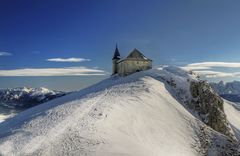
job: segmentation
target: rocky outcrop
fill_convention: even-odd
[[[223,101],[220,96],[219,96],[213,91],[208,83],[204,81],[192,81],[190,84],[190,90],[193,98],[192,99],[189,103],[190,108],[195,110],[198,114],[200,118],[204,123],[212,128],[217,131],[227,136],[232,140],[235,140],[235,137],[231,128],[226,118],[223,107]]]
[[[234,141],[228,137],[224,135],[221,135],[205,124],[203,124],[199,121],[197,121],[198,125],[192,125],[196,131],[197,138],[195,138],[196,144],[194,144],[192,145],[195,150],[200,154],[198,155],[207,156],[240,156],[240,144]]]

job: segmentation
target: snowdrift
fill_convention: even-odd
[[[239,105],[232,102],[228,102],[230,101],[225,100],[224,107],[225,112],[227,116],[228,120],[230,123],[233,129],[238,140],[240,141],[240,109]]]
[[[178,89],[182,90],[185,95],[180,97],[184,101],[191,97],[189,90],[189,81],[197,81],[194,75],[191,75],[181,69],[173,67],[163,67],[142,72],[136,73],[126,77],[122,77],[114,76],[88,88],[53,100],[44,104],[31,108],[0,124],[0,155],[72,155],[123,156],[162,156],[166,155],[171,156],[190,156],[206,154],[203,145],[200,135],[204,124],[198,119],[183,105],[174,97],[177,96],[173,90]],[[227,138],[210,128],[206,128],[210,135],[218,137],[223,143]],[[239,119],[237,116],[231,116],[232,124],[239,130],[235,117]],[[207,152],[213,155],[218,154],[214,146]],[[229,115],[233,110],[235,108],[229,108]]]

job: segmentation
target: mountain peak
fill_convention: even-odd
[[[207,98],[202,101],[195,101],[204,95],[198,94],[209,89],[207,84],[201,83],[202,88],[198,86],[199,81],[196,77],[181,69],[176,67],[161,67],[122,77],[114,76],[88,88],[62,97],[41,105],[39,105],[21,113],[15,117],[0,124],[0,150],[2,155],[33,155],[37,153],[41,155],[120,155],[124,154],[129,156],[170,155],[182,155],[186,156],[201,155],[211,152],[218,154],[226,152],[236,153],[235,144],[231,138],[223,133],[217,132],[207,124],[208,116],[204,110],[196,107],[203,107],[194,103],[206,104],[216,97],[211,89],[205,96],[211,95],[212,98]],[[225,120],[225,115],[221,108],[215,113],[220,113]],[[197,83],[193,88],[195,95],[191,90],[191,83]],[[237,112],[231,114],[232,117],[237,117]],[[223,107],[213,103],[214,107]],[[233,150],[227,149],[227,146],[231,146]],[[29,148],[33,143],[35,148]],[[225,122],[220,120],[225,127]],[[238,126],[234,123],[230,123],[236,126]]]
[[[50,100],[64,95],[67,94],[67,93],[59,91],[54,91],[43,87],[39,88],[20,87],[16,87],[18,88],[1,89],[0,92],[0,101],[5,105],[3,106],[12,107],[28,108],[44,102],[46,102]]]

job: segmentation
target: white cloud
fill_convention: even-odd
[[[223,77],[239,77],[240,75],[240,73],[239,72],[235,72],[231,73],[223,72],[208,70],[201,70],[199,71],[193,71],[196,73],[200,75],[200,76],[204,76],[208,78],[215,78],[220,77],[218,78]]]
[[[208,68],[219,67],[232,68],[236,68],[240,67],[240,63],[236,62],[199,62],[201,63],[196,63],[188,64],[186,67],[190,68],[188,69],[193,68],[197,68],[201,69],[200,68],[204,69]]]
[[[50,58],[52,59],[47,59],[47,61],[54,62],[81,62],[90,61],[90,59],[80,58]]]
[[[192,71],[198,70],[202,70],[211,69],[211,67],[207,67],[197,66],[187,66],[183,67],[180,67],[186,70],[194,70]]]
[[[191,70],[200,75],[209,78],[215,78],[220,77],[218,78],[229,77],[240,77],[240,72],[232,72],[230,73],[221,71],[217,71],[217,68],[233,68],[235,69],[240,67],[240,63],[236,62],[201,62],[199,63],[195,63],[189,64],[182,68],[187,70]]]
[[[22,69],[4,70],[0,70],[0,76],[76,76],[101,75],[105,75],[107,74],[105,71],[97,69],[90,68],[84,67],[66,67],[62,68],[26,68]]]
[[[11,56],[12,54],[8,52],[0,52],[0,56]]]

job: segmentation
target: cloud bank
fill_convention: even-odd
[[[8,52],[0,52],[0,56],[11,56],[12,54]]]
[[[240,67],[240,63],[236,62],[201,62],[199,63],[193,63],[189,64],[182,68],[187,70],[191,70],[198,74],[207,78],[216,78],[233,77],[240,77],[240,72],[232,72],[230,73],[221,71],[217,71],[216,67],[217,68],[233,68],[235,69]]]
[[[65,67],[63,68],[26,68],[22,69],[4,70],[0,70],[0,76],[86,76],[101,75],[105,75],[108,73],[102,70],[83,67]]]
[[[208,78],[216,78],[231,77],[240,77],[240,72],[235,72],[231,73],[223,72],[208,70],[202,70],[198,71],[193,71],[195,72],[201,76],[204,76]]]
[[[191,69],[191,67],[194,71],[194,67],[196,70],[196,68],[201,69],[208,69],[216,67],[232,68],[236,68],[240,67],[240,63],[236,62],[201,62],[199,63],[195,63],[189,64],[185,67],[189,69]]]
[[[54,62],[81,62],[90,61],[90,59],[80,58],[49,58],[51,59],[47,59],[47,61]]]

